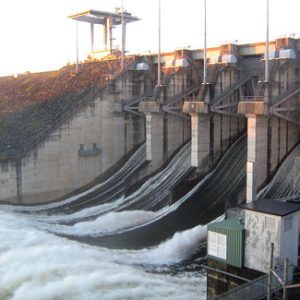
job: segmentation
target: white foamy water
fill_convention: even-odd
[[[68,214],[45,215],[43,214],[35,215],[31,215],[30,217],[35,219],[36,220],[49,223],[53,223],[66,222],[70,221],[75,222],[88,217],[91,217],[106,213],[115,209],[121,204],[124,202],[125,197],[123,196],[116,200],[109,203],[107,203],[95,206],[84,208],[74,213]],[[3,208],[7,211],[12,211],[12,209],[7,207]]]
[[[169,204],[162,201],[169,195],[169,189],[176,184],[180,178],[182,178],[189,168],[190,166],[190,142],[183,147],[171,161],[166,168],[146,181],[139,189],[132,194],[126,197],[123,196],[110,202],[82,209],[73,213],[48,215],[47,210],[64,205],[70,204],[75,200],[82,198],[95,191],[108,182],[112,181],[112,185],[109,189],[114,190],[114,185],[119,186],[120,182],[109,179],[105,183],[97,185],[87,191],[60,202],[32,207],[5,206],[6,211],[25,212],[36,212],[35,219],[50,223],[67,222],[76,222],[82,219],[95,216],[116,210],[125,210],[131,206],[137,207],[136,209],[150,210],[159,203],[163,202],[165,207]],[[118,178],[120,171],[110,178]],[[101,194],[100,191],[97,197],[101,198]],[[41,215],[40,210],[46,210]],[[129,162],[133,159],[131,158]],[[126,169],[126,164],[124,168]]]
[[[185,260],[189,258],[198,252],[203,242],[205,241],[207,233],[207,226],[199,225],[193,228],[182,232],[178,232],[173,235],[173,237],[150,249],[145,249],[137,251],[127,251],[126,256],[126,261],[134,263],[137,259],[140,264],[171,264],[178,263]]]
[[[101,216],[94,220],[90,221],[79,222],[71,226],[63,225],[41,223],[36,226],[38,226],[56,233],[63,234],[81,236],[95,236],[115,232],[121,229],[123,230],[134,227],[147,222],[155,217],[156,213],[149,211],[125,211],[123,212],[111,212]]]
[[[174,300],[191,299],[206,299],[205,278],[188,275],[174,276],[167,274],[153,274],[133,266],[133,264],[148,263],[154,264],[169,263],[186,259],[197,250],[198,245],[204,233],[203,229],[198,226],[190,230],[180,233],[176,233],[171,239],[152,249],[145,249],[138,251],[116,250],[110,250],[103,248],[93,247],[59,237],[32,226],[31,222],[27,218],[4,211],[0,210],[0,300],[97,300],[156,299],[170,299]]]

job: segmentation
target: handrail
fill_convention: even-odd
[[[250,79],[252,77],[248,74],[246,74],[233,84],[231,85],[223,92],[218,96],[211,100],[213,105],[217,105],[220,102],[225,98],[231,94],[243,85],[246,81]]]
[[[246,291],[250,291],[249,287],[254,286],[256,285],[262,289],[261,293],[263,298],[266,295],[267,291],[267,282],[268,276],[269,275],[265,274],[249,282],[247,282],[241,285],[222,294],[215,297],[214,300],[220,300],[225,299],[223,300],[230,299],[241,299],[239,298],[235,298],[234,294],[235,295],[237,296],[239,292]],[[259,293],[255,293],[255,298],[252,299],[258,299],[262,298],[257,294]],[[245,298],[243,299],[252,300],[249,298]]]
[[[201,86],[199,85],[194,85],[190,87],[177,94],[173,96],[168,99],[165,105],[169,106],[175,103],[186,96],[198,90]]]
[[[204,102],[205,100],[205,98],[203,97],[188,97],[184,99],[186,102]]]
[[[131,99],[126,101],[127,100],[123,100],[124,104],[124,107],[127,108],[128,108],[133,105],[141,101],[145,98],[151,97],[153,94],[153,90],[148,90],[150,91],[146,91],[146,92]]]
[[[222,300],[239,299],[256,300],[265,298],[267,294],[267,288],[268,274],[265,274],[249,282],[243,284],[224,293],[215,297],[214,300]],[[281,282],[273,274],[272,279],[272,290],[276,290],[281,288]],[[282,267],[278,269],[277,268],[276,273],[279,278],[283,278],[284,269]],[[294,269],[293,265],[289,265],[288,269],[288,273],[292,275]]]
[[[266,98],[263,96],[242,96],[241,98],[240,96],[240,101],[245,102],[263,102],[261,101],[265,102]]]
[[[289,89],[282,94],[277,97],[274,99],[274,103],[273,106],[277,106],[281,104],[288,98],[292,96],[298,92],[300,91],[300,86],[298,85],[294,87],[290,89]]]

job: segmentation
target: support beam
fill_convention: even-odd
[[[157,85],[160,86],[161,86],[161,0],[158,0],[158,78]]]
[[[109,48],[110,54],[112,54],[113,48],[113,22],[112,18],[108,18],[108,23],[109,39]]]
[[[90,23],[90,27],[91,41],[91,50],[93,53],[94,49],[94,24],[92,23]]]
[[[108,18],[106,18],[104,19],[103,30],[103,38],[104,50],[107,50],[107,46],[108,32]]]
[[[126,39],[126,23],[124,19],[124,5],[123,0],[122,1],[122,6],[121,17],[122,33],[122,50],[121,48],[122,54],[121,64],[122,70],[124,67],[124,61],[125,52],[126,48],[125,50],[126,45],[125,47]]]
[[[78,74],[79,70],[79,34],[78,21],[76,21],[76,72],[75,70],[76,74]]]
[[[126,51],[126,24],[125,21],[122,27],[122,57],[124,60],[124,58]]]

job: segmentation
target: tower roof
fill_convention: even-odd
[[[105,19],[108,18],[112,18],[113,25],[120,25],[122,22],[121,17],[122,19],[122,13],[119,9],[119,11],[114,13],[102,11],[94,10],[90,9],[90,10],[85,11],[71,15],[68,17],[74,20],[96,24],[100,24],[104,25],[105,23]],[[128,23],[131,22],[140,20],[140,19],[136,17],[131,15],[132,14],[125,11],[123,13],[124,22]]]
[[[264,200],[259,200],[248,203],[241,206],[241,208],[254,211],[281,216],[285,216],[294,212],[300,210],[300,204],[293,203],[267,199],[262,199]]]

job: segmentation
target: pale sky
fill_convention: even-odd
[[[1,42],[0,51],[0,75],[33,71],[55,69],[75,60],[75,22],[67,18],[68,15],[84,10],[91,9],[113,11],[115,7],[121,7],[121,0],[0,0],[0,7],[1,14],[0,23]],[[208,47],[216,46],[224,43],[238,41],[238,43],[265,41],[266,7],[266,0],[207,0],[207,37]],[[193,49],[203,48],[203,0],[161,0],[162,10],[162,50],[167,51],[189,46]],[[157,52],[157,14],[158,0],[123,0],[125,9],[142,20],[129,24],[127,32],[127,50],[131,52]],[[270,0],[270,39],[295,33],[296,37],[300,37],[300,0]],[[90,49],[90,36],[88,23],[79,23],[80,39],[80,56],[83,60]],[[101,48],[100,26],[97,25],[95,41],[97,48]],[[119,44],[118,39],[114,43]]]

